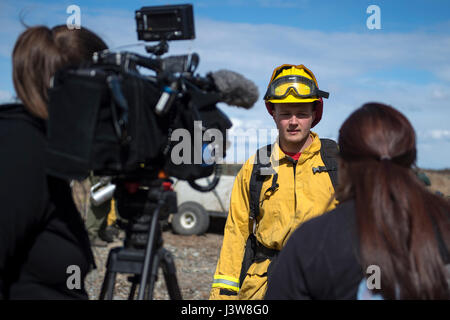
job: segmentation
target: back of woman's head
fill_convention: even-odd
[[[47,91],[49,87],[50,79],[56,71],[67,66],[76,66],[83,62],[91,59],[94,52],[107,49],[106,45],[97,35],[85,28],[69,30],[65,25],[56,26],[51,29],[45,26],[28,27],[18,38],[14,47],[13,54],[13,81],[16,93],[18,97],[32,114],[44,119],[48,117],[47,107],[48,99]]]
[[[394,108],[379,103],[367,103],[352,113],[339,130],[339,143],[341,162],[341,169],[340,173],[341,185],[338,195],[342,201],[351,198],[355,200],[357,223],[360,245],[361,263],[364,270],[371,265],[379,265],[381,272],[381,287],[379,291],[387,299],[426,299],[449,298],[449,294],[443,260],[446,256],[446,251],[442,244],[450,248],[449,203],[442,198],[429,192],[417,178],[412,169],[416,159],[416,141],[414,129],[406,117]]]

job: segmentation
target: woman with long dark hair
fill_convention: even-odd
[[[306,223],[296,230],[281,253],[269,281],[266,299],[356,299],[359,287],[386,299],[449,299],[448,269],[445,265],[450,264],[450,206],[447,200],[428,191],[412,170],[416,159],[416,136],[412,126],[405,116],[392,107],[377,103],[367,103],[352,113],[344,123],[339,132],[340,163],[339,176],[340,185],[337,196],[341,204],[334,210]],[[378,286],[365,287],[372,276],[379,276]],[[380,274],[374,274],[373,270],[378,270]]]
[[[0,106],[0,280],[0,299],[87,299],[88,296],[84,288],[84,278],[94,263],[89,241],[83,222],[72,199],[69,182],[47,175],[45,158],[46,140],[48,90],[51,78],[57,70],[69,66],[76,66],[92,58],[93,53],[107,48],[106,44],[97,36],[86,28],[70,30],[65,26],[57,26],[50,29],[44,26],[28,27],[17,39],[13,52],[13,80],[16,93],[22,103],[5,105]]]

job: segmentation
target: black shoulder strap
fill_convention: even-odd
[[[270,159],[272,145],[270,144],[259,149],[256,153],[253,167],[250,180],[249,187],[249,198],[250,214],[250,218],[255,219],[259,214],[259,203],[260,195],[263,183],[267,175],[263,175],[261,170],[264,170],[264,168],[271,168],[270,160],[268,163],[262,163],[259,155],[267,155],[266,159]]]
[[[338,165],[337,161],[338,153],[338,148],[337,143],[333,140],[329,139],[321,138],[321,146],[320,153],[322,160],[325,164],[326,170],[319,170],[315,171],[313,167],[313,173],[327,171],[330,177],[333,186],[336,191],[338,184]]]

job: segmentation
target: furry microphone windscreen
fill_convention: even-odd
[[[216,86],[221,95],[221,100],[227,104],[240,107],[247,109],[251,108],[256,102],[259,96],[258,88],[253,82],[240,74],[229,70],[219,70],[208,74],[213,79]]]

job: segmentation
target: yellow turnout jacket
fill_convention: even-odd
[[[246,241],[254,227],[256,239],[267,248],[281,250],[294,230],[304,222],[334,208],[337,204],[337,200],[332,200],[334,189],[328,173],[324,172],[313,174],[313,167],[324,166],[320,153],[321,142],[317,134],[311,132],[312,142],[310,146],[303,151],[295,166],[282,151],[277,143],[273,144],[271,163],[278,175],[279,188],[260,204],[260,212],[255,225],[250,217],[249,192],[249,186],[255,155],[247,160],[236,177],[232,190],[230,208],[225,227],[223,243],[213,281],[210,299],[263,299],[266,291],[267,281],[267,270],[270,260],[255,262],[251,265],[241,286],[239,280]],[[260,195],[260,202],[264,197],[264,192],[272,185],[272,179],[267,179],[263,184]],[[235,294],[230,295],[226,292]]]

